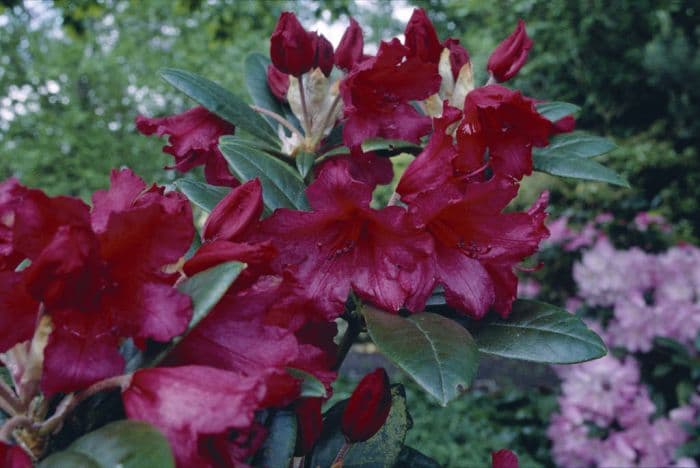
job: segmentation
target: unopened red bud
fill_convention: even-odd
[[[497,46],[492,53],[487,64],[487,69],[498,82],[504,82],[515,76],[526,61],[533,42],[527,35],[524,20],[519,20],[515,31]]]
[[[313,67],[315,58],[315,52],[312,39],[299,22],[294,14],[289,12],[283,12],[280,16],[276,27],[271,37],[270,51],[270,55],[273,65],[280,71],[297,77],[308,71]]]
[[[309,453],[320,436],[322,428],[322,414],[321,410],[323,401],[323,398],[302,398],[295,404],[294,408],[297,418],[298,425],[296,449],[295,456],[303,456]]]
[[[388,376],[383,368],[379,368],[365,376],[360,382],[351,396],[343,413],[341,421],[341,427],[346,439],[350,444],[364,441],[371,437],[384,425],[391,408],[391,393]]]
[[[507,449],[502,449],[492,453],[492,468],[519,468],[518,459],[514,452]]]
[[[234,241],[253,225],[259,218],[263,210],[262,195],[262,187],[258,178],[249,181],[233,190],[217,204],[208,217],[203,229],[203,237],[205,241],[221,240]]]
[[[417,57],[424,62],[437,64],[439,60],[443,48],[440,42],[435,29],[432,23],[423,9],[415,9],[407,25],[404,33],[405,37],[405,44],[409,51],[408,57]]]
[[[269,89],[275,97],[281,101],[287,101],[287,91],[289,87],[289,75],[278,70],[274,65],[270,64],[267,69],[267,81]]]
[[[364,46],[362,29],[354,19],[350,17],[350,25],[346,30],[335,52],[335,64],[341,69],[347,72],[353,68],[358,63],[363,59],[363,46]]]
[[[320,68],[323,73],[326,77],[330,75],[334,64],[334,53],[332,44],[322,35],[315,32],[309,32],[309,36],[312,40],[314,51],[314,59],[312,67],[315,68]]]

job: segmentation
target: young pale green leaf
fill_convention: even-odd
[[[321,397],[325,398],[327,394],[325,387],[321,381],[311,374],[302,370],[293,368],[287,368],[287,371],[294,377],[301,380],[301,397]]]
[[[421,147],[413,143],[401,140],[370,139],[365,141],[362,145],[363,152],[378,151],[385,151],[398,154],[404,152],[414,153],[416,154],[421,151]],[[327,152],[322,155],[323,158],[337,155],[350,154],[350,150],[344,146],[340,146]]]
[[[267,83],[267,67],[271,62],[269,58],[262,54],[258,53],[253,53],[248,55],[245,61],[245,78],[246,86],[254,103],[258,106],[282,116],[298,129],[301,130],[298,120],[294,115],[289,107],[279,102],[271,92]],[[277,132],[279,125],[275,120],[268,116],[263,116],[268,122],[272,129]]]
[[[153,426],[141,421],[122,420],[111,423],[81,437],[74,442],[65,450],[54,454],[43,460],[38,466],[42,468],[142,468],[157,467],[167,468],[175,466],[174,459],[168,442],[162,434]]]
[[[599,336],[588,328],[581,319],[567,311],[549,304],[531,300],[515,300],[511,313],[507,319],[488,319],[479,325],[473,332],[480,352],[507,358],[554,364],[566,364],[582,362],[599,358],[607,354],[607,348]]]
[[[302,179],[306,178],[313,166],[315,162],[315,157],[312,153],[304,152],[300,152],[296,155],[295,160],[297,169]]]
[[[397,460],[402,448],[406,433],[412,424],[407,408],[404,390],[402,386],[396,385],[391,388],[392,404],[390,412],[384,425],[376,434],[366,441],[351,445],[344,459],[343,468],[379,468],[396,466]],[[340,429],[341,416],[348,400],[344,400],[331,408],[324,416],[323,432],[313,451],[307,458],[307,467],[330,467],[336,455],[344,443],[344,437]]]
[[[289,467],[294,456],[297,434],[297,419],[296,415],[293,411],[285,410],[280,410],[273,413],[271,417],[267,422],[268,433],[265,441],[263,445],[256,455],[253,465],[257,466],[274,468],[277,467],[285,468]]]
[[[362,311],[370,337],[382,353],[403,370],[426,391],[433,396],[444,406],[465,391],[475,376],[478,365],[478,352],[475,342],[467,330],[453,321],[436,314],[424,312],[405,318],[385,312],[365,305]]]
[[[611,184],[629,188],[629,183],[622,177],[610,169],[593,160],[589,159],[533,154],[533,165],[535,170],[558,176],[610,183]]]
[[[250,108],[250,106],[239,97],[212,81],[193,73],[177,69],[167,68],[160,71],[161,76],[169,83],[209,110],[237,127],[246,131],[252,135],[274,145],[279,145],[278,137],[263,118]]]
[[[308,210],[309,208],[305,193],[305,184],[301,177],[287,164],[262,151],[245,144],[235,137],[227,136],[221,138],[219,147],[234,174],[242,181],[247,181],[256,177],[260,179],[263,189],[263,199],[266,206],[272,210],[283,207],[301,210]]]
[[[553,156],[579,158],[592,158],[607,153],[616,148],[616,146],[613,142],[606,138],[579,132],[554,136],[550,140],[550,144],[544,148],[533,148],[533,154],[550,157]]]
[[[194,328],[210,311],[219,301],[245,267],[245,263],[235,262],[226,262],[201,272],[189,278],[178,285],[178,290],[190,296],[193,303],[193,315],[187,330]]]
[[[214,186],[188,178],[183,178],[175,181],[174,184],[178,190],[184,194],[190,201],[207,212],[211,212],[212,210],[231,190],[230,188]]]
[[[554,122],[564,117],[577,113],[581,109],[576,105],[564,102],[553,102],[541,103],[536,105],[537,110],[542,116],[551,121]]]

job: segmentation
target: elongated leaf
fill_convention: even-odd
[[[397,462],[397,466],[403,467],[420,468],[440,468],[441,465],[435,460],[427,456],[414,448],[405,445],[402,449]]]
[[[538,104],[536,106],[537,111],[544,117],[553,122],[557,121],[566,116],[576,114],[581,108],[573,104],[562,102],[555,102],[550,102]]]
[[[476,345],[469,332],[458,324],[440,315],[424,312],[404,318],[366,306],[362,310],[370,337],[382,352],[444,406],[465,391],[475,376],[478,365],[478,351]]]
[[[270,127],[265,120],[249,107],[241,98],[230,92],[216,83],[198,75],[187,71],[171,68],[167,68],[160,71],[161,76],[169,83],[212,112],[231,123],[257,137],[269,143],[277,145],[278,141],[276,134]]]
[[[245,76],[246,86],[254,103],[258,106],[271,111],[283,117],[298,129],[301,130],[298,120],[291,111],[288,105],[284,105],[277,100],[271,92],[267,83],[267,67],[271,63],[270,59],[262,54],[256,52],[248,55],[245,61]],[[268,116],[263,116],[268,122],[271,127],[276,133],[279,125],[275,120]]]
[[[193,203],[201,208],[206,212],[210,212],[231,190],[230,188],[213,186],[208,184],[191,179],[183,178],[175,181],[174,184],[180,192],[181,192]]]
[[[407,408],[403,386],[396,385],[391,388],[392,400],[392,406],[384,426],[372,437],[364,442],[352,444],[344,459],[343,468],[382,468],[395,466],[402,448],[406,433],[412,424]],[[347,400],[344,400],[331,408],[324,417],[323,432],[311,455],[307,457],[307,467],[330,467],[336,455],[344,443],[344,437],[340,429],[340,422]]]
[[[167,468],[175,466],[170,447],[164,436],[154,427],[144,422],[127,420],[122,420],[111,423],[81,437],[71,444],[66,450],[54,454],[44,460],[38,466],[42,468],[147,468],[152,467]]]
[[[297,418],[294,412],[286,410],[281,410],[275,412],[266,425],[268,430],[268,434],[263,446],[255,457],[254,466],[259,466],[269,468],[288,468],[294,456],[297,434]]]
[[[191,297],[193,304],[193,316],[190,322],[188,329],[194,328],[209,312],[219,301],[224,294],[242,271],[246,265],[240,262],[226,262],[209,269],[203,271],[189,278],[178,285],[178,290],[183,293],[187,294]]]
[[[534,148],[532,153],[548,157],[553,156],[579,158],[592,158],[606,153],[612,150],[616,147],[609,139],[584,133],[579,132],[575,133],[559,135],[552,138],[549,145],[544,148]]]
[[[302,370],[291,368],[287,368],[287,371],[294,377],[301,380],[301,397],[321,397],[325,398],[327,394],[325,387],[321,381],[311,374]]]
[[[315,157],[312,153],[304,152],[300,152],[295,156],[295,161],[297,169],[302,179],[306,178],[313,166],[315,162]]]
[[[385,151],[399,153],[404,152],[415,153],[420,152],[421,147],[413,143],[401,140],[369,139],[362,144],[362,149],[364,152],[375,151]],[[350,150],[344,146],[335,148],[323,154],[322,157],[328,157],[337,155],[350,154]]]
[[[530,300],[515,300],[511,313],[507,320],[497,319],[489,319],[473,332],[480,352],[515,359],[546,363],[565,364],[587,361],[604,356],[607,352],[606,346],[598,335],[586,327],[580,318],[564,310],[549,304]]]
[[[219,147],[230,167],[239,179],[245,182],[258,176],[263,187],[263,199],[266,206],[272,210],[283,207],[301,210],[308,210],[309,208],[305,193],[305,185],[298,173],[293,170],[290,166],[266,153],[245,144],[233,137],[228,136],[221,138]]]
[[[610,169],[590,159],[576,158],[533,154],[533,165],[536,170],[558,176],[610,183],[611,184],[629,188],[629,184],[626,180]]]

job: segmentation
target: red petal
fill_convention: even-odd
[[[124,211],[132,208],[137,198],[146,190],[146,183],[132,171],[128,169],[117,170],[113,168],[110,178],[110,186],[109,190],[99,190],[94,193],[92,197],[93,208],[91,214],[91,219],[93,228],[96,232],[105,231],[109,215],[114,212]]]
[[[9,271],[0,271],[0,352],[4,352],[18,343],[31,339],[35,328],[39,304],[26,292],[20,273]]]
[[[350,18],[350,24],[346,30],[335,52],[335,65],[347,72],[351,70],[358,63],[363,59],[363,36],[362,29],[354,18]]]
[[[22,448],[16,445],[10,445],[0,441],[0,466],[7,468],[32,468],[33,465],[30,457]]]
[[[405,45],[409,50],[408,57],[416,57],[422,61],[435,64],[438,64],[443,47],[440,42],[434,27],[432,23],[423,9],[417,7],[414,11],[405,29]]]
[[[260,181],[256,178],[234,189],[213,209],[206,222],[203,229],[203,238],[208,241],[218,239],[234,241],[241,237],[251,226],[257,222],[263,210],[262,195],[262,189]]]
[[[525,24],[523,20],[519,20],[516,28],[513,33],[509,36],[496,47],[489,58],[487,66],[488,70],[498,82],[503,82],[508,80],[515,76],[526,61],[529,52],[533,44],[532,40],[528,37],[525,28]]]
[[[287,93],[289,86],[289,75],[281,72],[271,64],[267,67],[267,79],[268,87],[274,96],[279,100],[285,102],[287,101]]]
[[[502,449],[492,453],[492,468],[519,468],[518,459],[514,452],[506,449]]]
[[[355,443],[365,441],[374,435],[384,424],[390,412],[392,400],[388,376],[383,368],[378,368],[373,372],[366,375],[358,384],[351,396],[343,412],[341,420],[342,431],[348,443]]]
[[[275,29],[270,39],[270,55],[273,65],[282,72],[290,75],[299,76],[310,70],[314,66],[315,50],[312,38],[306,32],[293,13],[287,12],[282,12]]]
[[[303,456],[309,453],[320,436],[323,423],[321,410],[323,398],[301,398],[294,406],[294,410],[296,414],[298,427],[297,436],[296,449],[295,456]]]

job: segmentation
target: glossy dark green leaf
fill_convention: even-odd
[[[424,312],[405,318],[366,306],[362,310],[370,337],[382,353],[403,370],[426,391],[433,396],[444,406],[465,391],[475,376],[478,365],[478,352],[475,342],[467,330],[453,321],[436,314]]]
[[[163,435],[153,426],[141,421],[122,420],[111,423],[81,437],[71,444],[66,450],[54,454],[44,460],[38,466],[42,468],[148,468],[152,467],[167,468],[175,466],[174,460],[169,444]]]
[[[226,262],[201,272],[187,279],[178,285],[178,290],[190,296],[193,303],[193,315],[188,328],[191,329],[199,323],[219,301],[224,294],[242,271],[246,265],[240,262]]]
[[[305,186],[304,182],[297,172],[292,169],[289,165],[260,150],[247,145],[235,137],[227,136],[221,138],[219,147],[234,174],[242,181],[247,181],[256,177],[260,179],[263,189],[263,197],[265,205],[272,210],[283,207],[301,210],[308,210],[309,208],[305,193]]]
[[[613,142],[606,138],[579,132],[553,136],[548,146],[544,148],[533,148],[533,154],[544,156],[551,156],[581,158],[592,158],[607,153],[616,148],[616,146]]]
[[[326,397],[327,395],[326,389],[321,381],[311,374],[302,370],[293,368],[287,368],[287,371],[294,377],[301,380],[301,397]]]
[[[213,186],[208,184],[191,179],[185,178],[175,180],[174,184],[180,192],[181,192],[193,203],[205,211],[210,212],[231,190],[230,188]]]
[[[315,162],[315,156],[311,153],[305,152],[301,152],[296,155],[295,160],[297,169],[302,178],[306,178],[306,177],[312,168]]]
[[[407,408],[404,390],[402,386],[396,385],[391,389],[392,399],[392,406],[387,420],[382,428],[372,437],[366,441],[360,443],[352,444],[344,459],[343,468],[378,468],[395,466],[403,445],[406,433],[412,424]],[[307,458],[307,467],[330,467],[336,455],[344,443],[344,437],[340,429],[341,416],[347,402],[346,400],[337,404],[327,412],[324,417],[323,432],[312,453]]]
[[[294,456],[297,434],[297,419],[296,415],[293,411],[283,410],[275,412],[267,422],[268,435],[262,447],[258,452],[255,458],[253,465],[268,468],[288,468]]]
[[[629,188],[629,183],[619,175],[610,169],[590,159],[576,158],[533,154],[533,163],[535,170],[558,176],[610,183],[611,184]]]
[[[283,117],[298,129],[301,129],[298,120],[291,111],[288,106],[279,102],[271,92],[267,83],[267,67],[271,62],[269,58],[262,54],[258,53],[252,53],[246,58],[245,65],[245,79],[247,88],[255,105],[271,111]],[[279,125],[275,120],[268,116],[262,115],[276,133]]]
[[[496,318],[486,319],[473,332],[480,352],[513,359],[556,364],[566,364],[582,362],[602,357],[607,353],[606,346],[598,335],[588,328],[581,319],[565,310],[546,303],[529,300],[515,300],[510,316],[505,320]]]
[[[262,117],[252,110],[248,104],[239,97],[214,82],[196,74],[182,70],[167,68],[160,71],[161,76],[169,83],[212,112],[254,136],[274,145],[278,144],[278,138],[276,134]]]
[[[399,455],[396,466],[400,467],[423,468],[440,468],[441,465],[435,460],[427,456],[414,448],[408,446],[404,446]]]
[[[544,117],[553,122],[557,121],[564,117],[577,113],[581,108],[573,104],[562,102],[554,102],[550,102],[538,104],[536,106],[537,111]]]
[[[421,147],[413,143],[401,140],[369,139],[362,144],[362,149],[364,152],[375,151],[385,151],[398,153],[405,152],[416,153],[420,151]],[[342,146],[333,149],[323,154],[322,157],[328,157],[337,155],[350,154],[350,150],[346,146]]]

